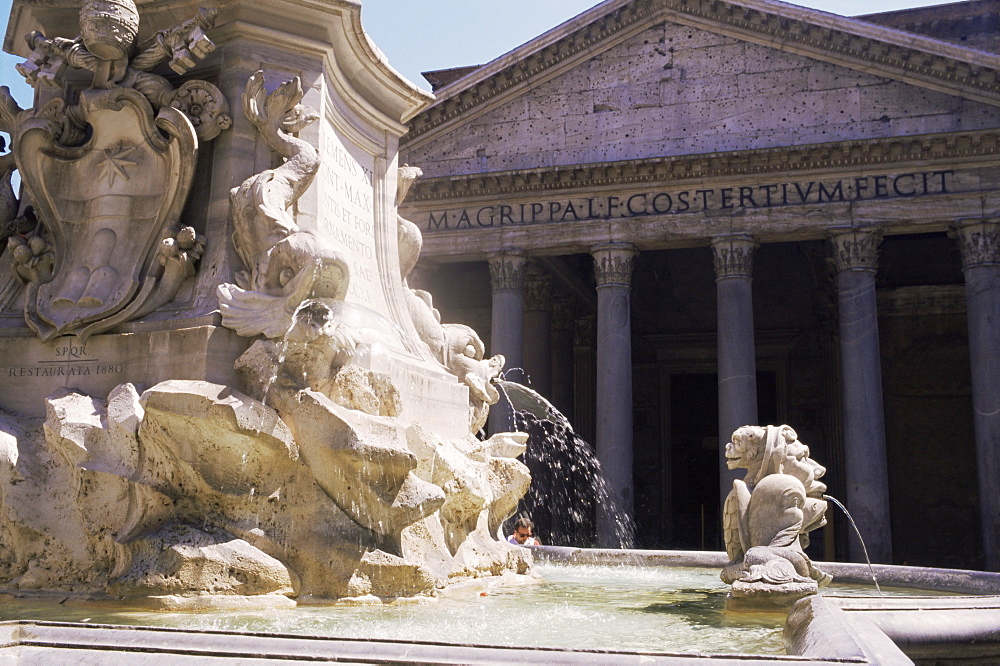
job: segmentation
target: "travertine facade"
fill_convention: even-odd
[[[999,298],[992,262],[963,264],[957,247],[979,249],[984,233],[969,230],[1000,212],[1000,56],[989,27],[1000,20],[1000,4],[988,0],[850,19],[765,0],[617,0],[599,5],[480,68],[434,73],[437,101],[413,119],[401,145],[401,158],[425,173],[402,212],[425,232],[424,263],[439,289],[438,306],[453,317],[491,308],[490,298],[447,293],[448,283],[488,285],[486,263],[499,252],[522,257],[552,277],[557,297],[572,298],[582,324],[596,315],[598,340],[575,347],[575,396],[559,405],[594,442],[606,466],[631,465],[631,474],[614,471],[617,494],[635,511],[639,544],[663,547],[719,547],[719,501],[733,484],[720,447],[737,427],[751,423],[792,422],[830,464],[830,488],[854,511],[876,560],[1000,568],[1000,525],[994,428],[1000,373],[991,370],[999,335],[989,323]],[[636,253],[626,307],[607,308],[591,254],[611,242]],[[497,306],[517,299],[508,290],[493,293],[492,354],[525,349],[538,334],[511,335],[511,318]],[[861,556],[840,518],[815,538],[816,557]],[[600,359],[631,357],[631,373],[612,371]],[[629,321],[630,334],[601,337],[611,322]],[[926,540],[930,525],[955,541]],[[974,295],[962,296],[963,282],[982,286]],[[719,486],[690,480],[718,475]]]

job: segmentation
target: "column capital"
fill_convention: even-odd
[[[491,286],[494,292],[505,290],[520,290],[524,287],[527,268],[527,257],[524,252],[513,249],[509,249],[487,255],[491,278]]]
[[[952,228],[953,232],[959,243],[962,259],[963,269],[979,266],[992,265],[1000,265],[1000,218],[972,218],[958,221]]]
[[[526,276],[525,283],[524,302],[526,311],[550,311],[552,308],[552,281],[550,276],[540,273],[535,273],[529,270]]]
[[[878,249],[882,239],[882,230],[878,228],[835,227],[828,229],[833,247],[833,256],[835,265],[838,272],[848,271],[875,272],[877,268]]]
[[[752,277],[753,254],[758,244],[750,234],[742,233],[735,233],[716,236],[711,239],[711,245],[716,277],[716,281],[731,278],[743,278],[748,279]]]
[[[609,243],[596,246],[591,249],[591,253],[594,259],[595,271],[595,276],[597,287],[612,286],[629,286],[637,250],[631,244],[623,243]]]

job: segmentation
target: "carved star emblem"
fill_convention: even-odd
[[[127,171],[127,167],[134,166],[136,162],[125,158],[135,150],[137,146],[126,147],[120,144],[118,147],[113,149],[103,150],[104,155],[102,160],[97,164],[101,171],[98,180],[107,180],[108,184],[113,187],[117,178],[120,177],[126,181],[130,179]]]

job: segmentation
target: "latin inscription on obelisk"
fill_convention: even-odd
[[[346,300],[363,305],[385,315],[387,308],[379,280],[377,267],[374,198],[374,158],[342,137],[331,125],[326,126],[321,144],[320,199],[319,226],[322,233],[333,240],[335,245],[344,255],[351,268],[351,280]]]

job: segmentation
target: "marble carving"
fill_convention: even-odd
[[[381,283],[399,291],[412,334],[347,296],[357,267],[328,227],[340,219],[300,224],[297,204],[323,167],[321,151],[298,134],[320,118],[305,105],[298,77],[272,85],[259,70],[245,85],[241,109],[272,156],[273,166],[234,184],[228,213],[234,252],[242,264],[215,281],[221,324],[241,338],[232,384],[173,378],[145,387],[126,379],[104,396],[66,386],[47,397],[42,420],[0,412],[0,590],[19,595],[58,593],[90,598],[127,597],[132,603],[174,608],[295,605],[297,599],[352,599],[359,603],[380,603],[403,597],[430,597],[454,581],[529,570],[531,554],[497,538],[501,523],[513,513],[531,478],[518,457],[525,449],[527,435],[502,432],[483,442],[475,437],[499,395],[493,383],[503,367],[503,357],[488,358],[477,332],[461,324],[443,324],[429,293],[406,286],[423,242],[416,227],[396,214],[389,217],[398,252],[382,265]],[[198,147],[232,125],[227,101],[213,84],[195,79],[178,83],[151,71],[165,61],[180,76],[215,49],[208,36],[217,11],[206,11],[137,45],[139,14],[132,0],[87,0],[80,13],[80,37],[72,40],[29,34],[30,57],[18,71],[49,100],[25,111],[0,87],[0,127],[14,138],[12,154],[0,157],[0,228],[11,279],[0,282],[0,312],[22,307],[26,324],[45,345],[59,336],[114,338],[117,327],[159,311],[199,272],[207,241],[182,215],[194,182]],[[407,336],[409,378],[451,383],[463,437],[445,436],[403,415],[410,395],[395,376],[372,367],[381,345]],[[89,86],[74,96],[63,94],[66,72],[87,73]],[[420,169],[400,168],[396,198],[400,202]],[[23,202],[15,199],[8,175],[16,166],[25,184]]]
[[[19,218],[12,216],[13,206],[3,213],[4,230],[18,280],[0,292],[0,303],[22,299],[26,323],[43,341],[70,333],[86,338],[143,316],[173,299],[183,280],[193,272],[201,253],[200,240],[178,222],[191,187],[200,141],[210,141],[231,124],[227,101],[212,83],[192,79],[177,87],[151,70],[166,60],[177,73],[183,73],[215,48],[203,31],[213,24],[217,11],[206,11],[172,29],[158,32],[137,47],[138,13],[132,1],[104,2],[89,0],[80,11],[81,36],[75,39],[47,38],[37,31],[26,37],[33,54],[17,69],[33,87],[62,91],[69,71],[88,74],[92,85],[77,96],[47,94],[48,101],[36,108],[21,110],[6,88],[0,88],[0,127],[11,135],[13,159],[30,201]]]
[[[742,608],[769,608],[790,606],[797,599],[817,592],[818,587],[830,582],[831,576],[817,569],[803,550],[808,544],[808,533],[826,524],[827,502],[822,498],[827,486],[818,480],[825,474],[826,469],[811,459],[808,447],[801,442],[791,426],[743,426],[733,433],[731,442],[725,446],[728,469],[746,468],[748,472],[743,480],[735,480],[724,505],[724,536],[730,563],[722,570],[721,579],[731,584],[730,605]]]

